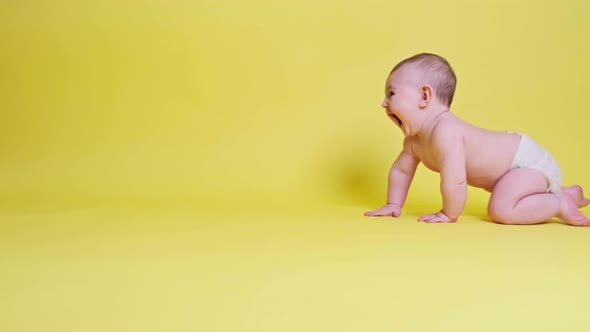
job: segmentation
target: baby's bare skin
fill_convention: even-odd
[[[432,130],[439,135],[453,135],[447,139],[437,144],[432,142],[436,134],[432,133],[407,137],[410,152],[414,155],[429,169],[439,173],[445,161],[440,159],[441,149],[452,149],[441,144],[463,146],[463,161],[467,184],[471,186],[484,189],[491,192],[495,184],[510,168],[521,138],[514,134],[483,129],[471,125],[460,119],[450,112],[446,111],[438,116]]]
[[[465,205],[468,185],[492,192],[488,212],[491,219],[497,222],[509,224],[527,224],[542,223],[556,216],[568,224],[590,226],[590,221],[577,209],[587,205],[590,201],[586,199],[580,186],[564,187],[560,193],[547,193],[548,181],[540,171],[527,168],[510,169],[520,142],[520,136],[505,132],[488,130],[471,125],[452,114],[447,106],[436,98],[432,87],[420,83],[419,79],[423,73],[412,64],[406,64],[392,73],[387,80],[383,106],[388,116],[406,135],[402,151],[390,169],[387,204],[379,209],[367,212],[366,216],[399,216],[417,166],[421,162],[429,169],[441,174],[441,190],[444,207],[438,212],[421,216],[418,221],[433,222],[454,222],[460,217]]]

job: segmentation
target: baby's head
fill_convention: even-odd
[[[406,136],[416,135],[420,130],[424,121],[432,112],[420,112],[424,110],[434,110],[438,112],[444,109],[448,110],[452,102],[456,85],[456,77],[449,63],[443,58],[435,54],[421,53],[404,60],[394,67],[387,80],[385,94],[385,99],[382,104],[391,120],[395,122],[402,130]]]
[[[415,69],[414,74],[418,74],[415,78],[417,83],[420,85],[426,84],[432,87],[434,94],[438,101],[444,104],[448,107],[451,105],[454,95],[456,86],[456,77],[454,72],[447,60],[440,56],[429,53],[421,53],[406,59],[397,64],[390,73],[390,77],[395,72],[399,70],[403,67],[411,67]]]

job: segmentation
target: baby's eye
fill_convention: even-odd
[[[390,91],[389,94],[390,97],[394,95],[395,93],[392,91]]]

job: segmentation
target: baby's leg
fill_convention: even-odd
[[[547,181],[544,175],[537,170],[526,168],[517,168],[509,171],[497,182],[492,192],[488,208],[489,216],[493,221],[506,224],[534,224],[546,222],[553,217],[557,217],[569,224],[576,225],[590,226],[590,220],[580,213],[578,206],[580,202],[585,203],[584,198],[580,201],[572,194],[570,189],[566,189],[563,193],[547,193]]]

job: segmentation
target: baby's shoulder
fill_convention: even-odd
[[[453,115],[442,117],[436,123],[432,130],[432,136],[435,141],[440,141],[455,140],[463,137],[469,129],[470,125]]]

